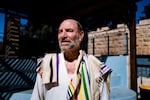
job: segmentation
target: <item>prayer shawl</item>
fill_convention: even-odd
[[[111,70],[108,66],[104,65],[104,63],[100,62],[97,58],[92,55],[88,55],[82,51],[80,49],[80,54],[77,61],[76,68],[75,73],[76,71],[76,76],[71,79],[69,84],[68,85],[68,94],[66,94],[66,99],[69,100],[100,100],[101,97],[99,97],[103,94],[104,86],[106,91],[107,86],[105,86],[104,81],[104,76],[112,71]],[[42,71],[42,83],[46,85],[47,89],[49,89],[55,86],[59,85],[58,80],[58,72],[59,68],[58,67],[59,61],[58,54],[54,53],[55,54],[46,54],[42,61],[42,62],[37,70],[40,74]],[[105,95],[108,96],[109,96],[109,94]]]

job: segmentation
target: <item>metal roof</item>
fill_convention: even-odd
[[[41,22],[52,24],[50,25],[55,25],[61,18],[68,17],[73,17],[77,18],[81,20],[86,24],[85,22],[90,21],[89,19],[91,18],[92,20],[93,21],[88,23],[92,25],[94,25],[91,23],[98,23],[102,20],[115,20],[118,22],[124,20],[123,17],[128,16],[128,14],[133,7],[136,9],[134,5],[137,2],[141,0],[50,0],[52,1],[46,0],[12,0],[0,0],[0,6],[1,8],[5,8],[5,10],[13,10],[22,13],[27,14],[32,21],[38,23],[43,23]]]

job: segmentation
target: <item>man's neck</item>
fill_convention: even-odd
[[[70,62],[71,62],[78,58],[79,54],[79,48],[75,48],[77,47],[70,49],[64,51],[64,55],[65,59],[66,60]]]
[[[71,62],[65,60],[65,63],[68,74],[73,74],[75,72],[76,68],[77,59],[75,60],[74,60]]]

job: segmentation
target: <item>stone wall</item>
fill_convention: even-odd
[[[137,45],[137,48],[136,46],[137,50],[137,54],[140,55],[150,55],[150,19],[145,19],[147,20],[141,20],[139,24],[137,25],[136,30],[136,35],[137,39],[136,37],[137,41],[136,39],[137,43],[136,41]]]
[[[95,56],[106,55],[124,55],[130,53],[127,51],[130,51],[130,35],[129,30],[125,24],[118,24],[116,29],[109,29],[109,27],[96,28],[98,29],[95,31],[88,32],[88,53],[90,54],[94,54]],[[136,43],[137,55],[150,55],[150,19],[144,19],[146,20],[141,20],[136,26]]]

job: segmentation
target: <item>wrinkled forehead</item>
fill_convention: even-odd
[[[78,29],[77,22],[77,21],[70,19],[66,20],[64,20],[60,25],[59,29],[67,28]]]

